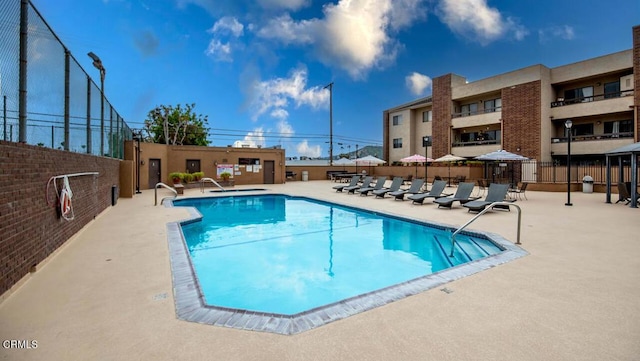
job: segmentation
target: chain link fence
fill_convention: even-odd
[[[132,139],[132,131],[102,93],[101,88],[90,77],[51,29],[30,1],[23,0],[8,0],[0,2],[0,92],[2,104],[0,139],[8,141],[21,142],[52,148],[123,159],[124,141]]]

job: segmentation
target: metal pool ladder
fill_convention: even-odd
[[[206,181],[211,182],[216,186],[222,190],[224,192],[227,190],[222,187],[222,186],[213,179],[211,178],[202,178],[200,181],[200,185],[201,193],[204,193],[204,185]]]
[[[520,245],[521,221],[521,208],[516,204],[509,202],[500,201],[498,202],[494,202],[489,205],[479,213],[466,223],[460,227],[452,234],[451,238],[452,244],[450,253],[449,257],[453,257],[454,250],[455,246],[455,239],[456,235],[473,222],[478,218],[490,210],[496,205],[503,206],[512,206],[516,208],[518,212],[517,237],[517,242],[514,244]]]
[[[160,204],[166,199],[176,199],[178,194],[176,190],[162,182],[160,182],[155,185],[154,192],[154,197],[155,201],[154,205],[157,206],[158,202],[157,201],[157,191],[159,187],[162,187],[167,189],[173,192],[175,196],[171,197],[166,197],[162,198]]]

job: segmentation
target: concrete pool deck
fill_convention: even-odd
[[[150,359],[176,360],[497,360],[636,360],[640,352],[640,211],[620,204],[605,204],[605,194],[572,193],[573,207],[565,207],[566,193],[527,192],[528,200],[517,202],[522,208],[522,246],[530,255],[430,290],[293,336],[224,328],[178,320],[175,312],[166,223],[189,217],[186,208],[153,207],[153,189],[131,199],[121,199],[81,231],[0,304],[0,339],[5,340],[37,340],[37,349],[0,349],[0,360],[64,360],[75,359],[108,360]],[[266,186],[273,192],[305,196],[458,226],[473,217],[457,204],[452,210],[438,208],[428,202],[421,206],[405,202],[333,192],[329,180]],[[494,211],[480,218],[470,228],[499,234],[510,240],[516,240],[516,212]],[[185,190],[185,196],[201,196],[198,189]]]

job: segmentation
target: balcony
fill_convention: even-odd
[[[454,129],[466,128],[480,126],[484,126],[494,124],[499,124],[502,116],[503,115],[499,107],[497,110],[483,110],[475,112],[463,113],[456,113],[452,114],[452,125]]]
[[[629,107],[633,105],[633,96],[634,92],[631,90],[617,93],[603,94],[573,99],[565,99],[560,98],[556,101],[551,103],[551,111],[550,115],[556,119],[562,119],[613,113],[629,111]]]
[[[603,154],[611,150],[634,142],[634,132],[625,132],[623,133],[613,133],[592,135],[574,136],[572,137],[571,148],[571,154]],[[567,144],[568,138],[564,137],[551,138],[551,152],[556,155],[567,155]]]
[[[485,140],[483,141],[478,141],[456,142],[452,143],[452,153],[458,156],[467,157],[473,157],[481,155],[487,153],[499,150],[501,149],[500,140]]]

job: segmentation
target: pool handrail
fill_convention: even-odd
[[[165,183],[160,182],[155,185],[154,190],[154,206],[157,206],[158,202],[157,201],[157,191],[159,187],[162,187],[167,189],[173,192],[174,193],[174,197],[166,197],[162,198],[160,204],[166,199],[173,199],[177,198],[178,194],[176,190],[173,188],[165,184]]]
[[[498,205],[503,206],[512,206],[516,208],[518,212],[517,236],[517,240],[515,244],[520,245],[521,221],[521,209],[518,205],[511,202],[501,201],[497,201],[499,202],[494,202],[489,205],[479,213],[466,223],[453,232],[451,239],[452,244],[450,253],[449,257],[453,257],[455,246],[455,236],[459,233],[478,218],[493,208],[493,207]]]
[[[224,188],[217,182],[214,179],[206,177],[208,178],[202,178],[200,181],[201,194],[202,193],[204,193],[204,183],[207,181],[211,182],[216,186],[222,190],[224,192],[226,192],[226,189]]]

